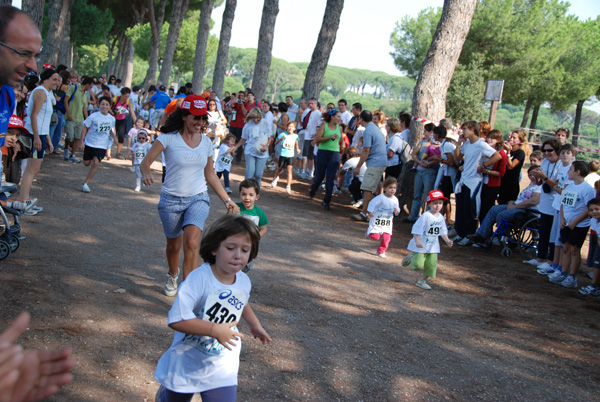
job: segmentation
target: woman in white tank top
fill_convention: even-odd
[[[31,134],[24,135],[32,140],[33,147],[31,156],[27,160],[27,164],[21,181],[20,194],[19,199],[26,202],[29,198],[30,189],[34,178],[40,169],[45,151],[51,153],[53,149],[49,131],[51,118],[53,111],[53,105],[57,103],[52,91],[58,89],[61,83],[61,77],[52,69],[48,69],[43,71],[40,77],[40,84],[31,94],[27,107],[27,115],[25,121],[25,126]]]

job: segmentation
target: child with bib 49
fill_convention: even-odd
[[[134,171],[136,175],[136,185],[134,191],[139,192],[141,189],[142,179],[142,175],[140,171],[140,164],[152,146],[149,142],[149,136],[146,130],[142,128],[138,131],[137,135],[137,139],[131,147],[126,159],[128,159],[133,156],[133,165]]]
[[[271,338],[262,326],[249,304],[251,285],[249,277],[241,271],[245,265],[256,257],[259,248],[260,234],[257,226],[249,220],[237,215],[224,215],[211,224],[204,234],[200,246],[200,254],[205,263],[191,272],[180,286],[176,298],[168,315],[168,326],[175,330],[173,343],[158,362],[153,376],[161,385],[156,395],[156,402],[190,402],[195,393],[201,393],[202,400],[211,401],[234,402],[236,398],[241,340],[245,336],[238,331],[237,325],[241,317],[248,323],[252,335],[264,344],[271,342]]]
[[[367,214],[370,218],[369,225],[367,232],[367,236],[376,241],[381,238],[381,242],[377,252],[378,257],[386,258],[385,250],[386,251],[391,240],[393,217],[399,215],[399,203],[395,195],[397,188],[397,180],[392,177],[388,177],[383,184],[384,192],[371,200],[367,210]]]
[[[444,203],[447,199],[441,191],[437,190],[433,190],[429,192],[426,201],[430,210],[423,213],[414,224],[411,232],[413,236],[407,248],[412,253],[411,269],[416,270],[424,270],[423,277],[414,284],[423,289],[430,290],[431,286],[426,282],[430,277],[435,279],[437,268],[437,255],[440,251],[438,236],[441,236],[448,246],[452,247],[453,243],[447,236],[447,229],[444,216],[439,213],[443,207]]]

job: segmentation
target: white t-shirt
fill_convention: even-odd
[[[549,193],[546,193],[543,189],[544,186],[542,186],[542,191],[540,197],[540,202],[538,205],[538,209],[541,213],[549,215],[554,215],[556,211],[552,206],[554,198],[559,195],[555,190],[551,189]],[[559,159],[554,163],[550,163],[547,159],[543,159],[540,169],[542,171],[552,180],[557,180],[559,167],[563,164]]]
[[[584,181],[580,184],[572,184],[563,189],[560,199],[563,211],[563,215],[566,221],[567,225],[574,219],[587,210],[587,203],[592,199],[596,197],[596,193],[593,187]],[[588,216],[576,225],[578,227],[590,227],[590,217]]]
[[[422,214],[414,224],[411,233],[418,235],[423,247],[424,248],[417,248],[414,238],[410,240],[407,249],[412,252],[419,253],[439,253],[440,251],[439,241],[438,236],[447,235],[447,228],[444,216],[438,213],[437,217],[432,215],[429,210]]]
[[[133,154],[134,159],[133,164],[135,165],[139,165],[145,157],[149,151],[151,147],[151,144],[147,142],[141,143],[137,142],[131,146],[131,150]]]
[[[237,385],[237,378],[239,367],[239,356],[242,342],[239,338],[231,351],[222,346],[216,339],[211,337],[186,334],[175,331],[172,344],[159,360],[153,377],[162,385],[173,391],[181,393],[197,393],[212,389]],[[219,282],[212,272],[210,264],[206,263],[191,272],[178,289],[178,293],[168,315],[168,324],[197,318],[217,323],[239,321],[250,297],[251,281],[244,272],[237,272],[235,283],[230,286]],[[237,325],[232,330],[238,331]]]
[[[410,130],[408,129],[404,129],[400,134],[400,135],[405,142],[408,143],[410,142]]]
[[[215,165],[215,171],[217,172],[230,171],[232,162],[234,157],[233,153],[227,153],[225,152],[231,148],[225,144],[221,144],[219,148],[217,159]]]
[[[290,121],[295,121],[299,109],[298,105],[294,104],[290,107],[288,107],[288,111],[287,112],[289,120]]]
[[[451,176],[452,178],[456,177],[457,170],[455,166],[449,166],[447,161],[448,161],[447,153],[451,153],[453,156],[456,146],[453,142],[447,140],[443,140],[440,146],[441,158],[444,165],[444,176]]]
[[[477,168],[483,157],[490,157],[496,153],[497,151],[482,139],[478,139],[474,144],[467,140],[461,147],[461,152],[464,156],[464,163],[461,178],[461,182],[469,188],[469,189],[474,190],[478,184],[482,182],[483,177],[482,174],[477,172]]]
[[[53,107],[56,103],[56,100],[52,91],[47,90],[44,86],[39,86],[33,90],[26,107],[26,114],[24,124],[26,129],[33,135],[34,133],[32,126],[31,118],[34,102],[34,95],[36,91],[41,91],[45,93],[46,99],[42,105],[37,115],[37,126],[39,135],[49,135],[51,119],[53,112]]]
[[[246,140],[244,152],[245,154],[249,154],[257,158],[268,158],[268,150],[264,152],[260,152],[256,147],[260,144],[267,144],[272,132],[271,127],[272,123],[267,121],[266,119],[262,119],[258,125],[251,120],[245,124],[242,130],[241,138]]]
[[[595,231],[597,234],[600,230],[600,222],[595,218],[591,218],[590,221],[590,229]]]
[[[370,219],[367,234],[368,235],[372,233],[385,233],[392,234],[392,228],[394,213],[395,210],[399,211],[399,205],[398,198],[393,195],[390,199],[384,194],[380,194],[371,200],[368,206],[367,211],[372,213],[374,216]]]
[[[203,134],[200,143],[196,148],[190,148],[185,142],[178,131],[170,133],[163,133],[157,139],[164,147],[164,156],[166,168],[166,173],[165,180],[162,186],[162,191],[173,196],[186,197],[192,196],[207,191],[207,186],[204,174],[204,169],[206,166],[209,158],[213,156],[214,152],[213,146],[211,140]]]
[[[525,189],[520,192],[517,198],[513,204],[517,205],[532,198],[534,194],[539,193],[541,193],[542,189],[542,185],[537,185],[533,183],[530,183]],[[536,209],[536,207],[528,207],[531,209]]]
[[[387,166],[397,166],[400,162],[400,154],[403,150],[406,144],[407,144],[399,134],[394,134],[387,146],[387,151],[393,151],[394,155],[386,161],[388,162]]]
[[[600,180],[600,175],[596,172],[591,172],[593,173],[589,173],[585,178],[585,181],[593,187],[598,180]]]
[[[352,114],[347,110],[343,113],[341,113],[341,122],[347,125],[349,125],[348,124],[352,117]]]
[[[305,140],[312,140],[316,137],[317,127],[321,124],[322,116],[319,110],[314,110],[311,114],[308,121],[305,133]]]
[[[557,178],[558,182],[557,187],[562,190],[565,189],[568,185],[573,184],[573,181],[568,178],[570,168],[571,164],[564,166],[561,161],[558,170],[558,176]],[[558,211],[560,210],[561,202],[561,198],[562,197],[558,196],[553,199],[552,206],[553,208]]]
[[[360,142],[363,136],[365,129],[365,127],[359,126],[356,131],[354,137],[353,135],[353,140],[351,146],[353,146],[360,150],[364,147],[362,145]]]
[[[95,112],[88,116],[88,118],[84,120],[83,124],[88,128],[84,141],[84,145],[94,148],[107,149],[107,145],[111,139],[110,132],[115,128],[115,119],[111,114],[104,115],[100,112]]]
[[[359,157],[355,157],[348,159],[344,164],[342,168],[343,171],[354,170],[358,164],[358,163],[360,159]],[[364,162],[360,169],[359,174],[357,177],[360,182],[362,182],[364,177],[364,175],[367,169],[367,164],[365,163]]]

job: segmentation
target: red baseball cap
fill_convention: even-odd
[[[433,190],[429,192],[429,193],[426,200],[427,203],[437,200],[441,200],[446,201],[449,199],[443,196],[445,195],[440,191],[438,190]]]
[[[16,115],[12,115],[9,120],[9,123],[8,128],[19,128],[21,129],[23,133],[30,134],[30,132],[26,129],[22,120]]]
[[[180,108],[185,110],[189,110],[192,115],[196,116],[200,116],[207,115],[207,103],[204,97],[197,95],[187,95],[181,104]]]

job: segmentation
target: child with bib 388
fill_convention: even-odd
[[[399,203],[395,195],[397,188],[397,180],[392,177],[385,179],[383,186],[384,192],[371,200],[367,210],[367,214],[370,218],[369,225],[367,232],[367,236],[376,241],[381,238],[381,242],[377,252],[378,257],[386,258],[385,250],[386,251],[391,240],[393,217],[399,214]]]

